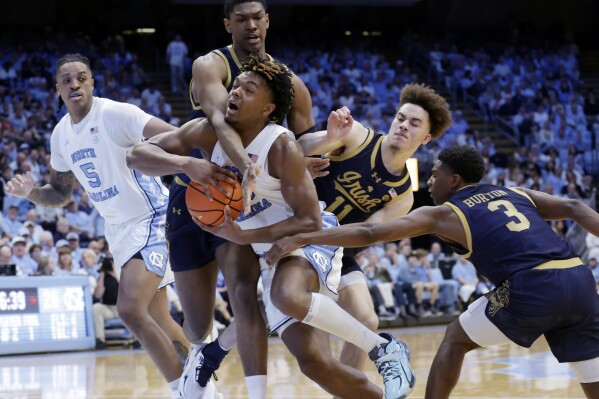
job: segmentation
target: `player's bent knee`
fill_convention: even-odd
[[[302,299],[295,293],[288,290],[284,287],[278,286],[273,286],[270,293],[271,299],[276,308],[280,310],[282,313],[300,320],[306,315],[302,313]]]
[[[130,304],[122,302],[118,302],[117,305],[117,312],[120,318],[126,326],[134,332],[134,333],[143,322],[144,314],[141,310]],[[146,311],[147,316],[149,316]]]
[[[599,382],[599,357],[592,359],[583,361],[575,362],[571,362],[570,364],[574,371],[576,375],[579,382],[584,384],[589,383],[595,383]]]

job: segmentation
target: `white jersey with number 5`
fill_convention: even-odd
[[[51,167],[59,172],[72,171],[82,187],[87,193],[101,216],[110,224],[119,224],[130,220],[153,216],[157,210],[166,206],[168,202],[168,191],[161,183],[159,178],[146,176],[126,167],[126,153],[134,145],[142,140],[144,127],[152,117],[136,106],[94,96],[91,110],[83,120],[75,124],[67,113],[54,129],[51,139]]]

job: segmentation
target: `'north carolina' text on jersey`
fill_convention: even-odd
[[[384,165],[382,158],[381,146],[384,136],[368,129],[367,137],[363,143],[351,153],[339,156],[327,155],[330,160],[329,175],[325,178],[318,178],[314,180],[319,200],[324,201],[327,206],[326,211],[334,213],[341,224],[361,222],[383,207],[404,197],[411,189],[411,181],[406,167],[400,176],[391,174]]]
[[[523,191],[513,188],[484,184],[467,186],[457,191],[445,205],[451,207],[457,214],[463,225],[469,248],[455,248],[457,252],[466,256],[482,274],[498,286],[515,272],[531,269],[547,262],[555,261],[557,266],[561,262],[576,262],[580,265],[580,260],[568,242],[560,238],[538,212],[532,199]]]
[[[268,226],[292,217],[294,213],[283,197],[281,190],[281,180],[269,175],[268,166],[268,154],[273,143],[281,134],[286,134],[294,139],[294,134],[278,124],[269,123],[245,149],[248,154],[260,168],[260,172],[257,177],[254,193],[251,202],[251,210],[249,214],[242,213],[236,221],[242,229],[246,230]],[[217,143],[214,149],[211,160],[222,167],[229,167],[233,164],[223,151],[221,144]],[[272,243],[253,243],[252,246],[256,254],[261,255],[270,249]]]
[[[58,172],[72,171],[83,189],[87,192],[95,207],[108,224],[119,224],[132,219],[152,216],[159,210],[166,207],[169,191],[163,186],[158,177],[149,177],[126,167],[126,154],[131,147],[142,140],[144,127],[152,117],[134,105],[114,102],[108,99],[94,97],[90,111],[83,120],[75,125],[68,112],[56,126],[51,137],[52,144],[51,165]]]

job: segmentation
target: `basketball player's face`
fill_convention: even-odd
[[[229,96],[228,104],[225,116],[225,120],[233,126],[264,126],[270,114],[274,109],[274,105],[272,102],[272,94],[268,85],[260,75],[252,72],[244,72],[236,78]]]
[[[229,18],[224,20],[226,31],[232,34],[233,44],[248,54],[253,51],[258,52],[263,52],[265,43],[266,33],[269,26],[269,17],[260,3],[256,2],[247,2],[235,6]]]
[[[428,112],[418,105],[408,104],[403,105],[398,111],[388,133],[391,146],[397,149],[413,152],[421,145],[429,142],[431,138]]]
[[[74,112],[79,113],[83,112],[87,113],[91,106],[93,94],[94,83],[91,72],[87,66],[81,62],[70,62],[62,65],[57,72],[56,79],[57,77],[56,90],[63,100],[69,113]]]
[[[427,184],[429,191],[435,205],[440,205],[447,201],[453,193],[452,184],[453,180],[456,175],[440,161],[437,161],[433,167],[431,177],[428,179]]]

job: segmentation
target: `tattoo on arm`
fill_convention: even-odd
[[[42,187],[37,187],[32,190],[28,197],[29,200],[34,203],[43,207],[63,207],[70,198],[73,185],[75,178],[74,174],[70,171],[66,172],[59,172],[51,169],[50,183]]]

